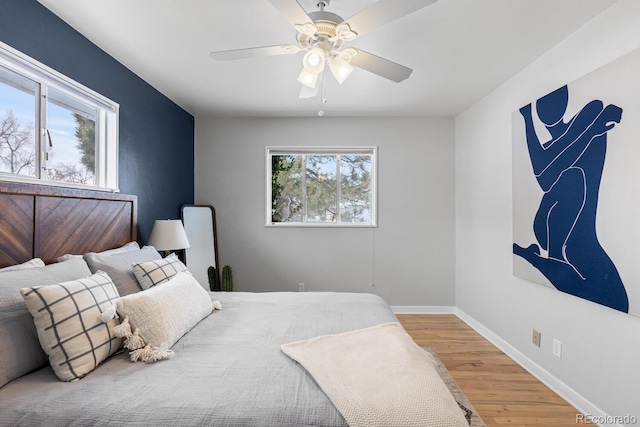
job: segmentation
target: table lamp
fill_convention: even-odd
[[[172,251],[185,249],[190,247],[190,245],[181,220],[156,220],[153,227],[151,234],[148,241],[149,245],[154,246],[156,250],[164,252],[163,256],[167,256]]]

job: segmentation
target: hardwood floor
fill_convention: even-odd
[[[398,318],[407,331],[420,346],[428,346],[433,348],[484,421],[488,427],[508,425],[512,427],[547,426],[575,426],[578,411],[512,360],[455,315],[399,315]]]

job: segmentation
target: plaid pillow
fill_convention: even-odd
[[[163,259],[159,260],[133,264],[133,269],[135,276],[143,290],[147,289],[168,281],[177,274],[184,271],[188,272],[187,267],[180,261],[176,255],[172,253]]]
[[[86,278],[40,287],[24,288],[20,291],[34,320],[40,344],[49,357],[49,362],[59,379],[65,381],[73,381],[81,378],[94,369],[120,347],[121,339],[115,336],[113,329],[120,322],[115,318],[104,324],[101,318],[102,312],[115,304],[119,296],[116,287],[106,273],[100,271]]]

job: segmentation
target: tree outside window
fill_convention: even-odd
[[[95,187],[111,190],[117,189],[117,139],[118,105],[10,48],[0,42],[0,179],[45,183],[52,182]]]
[[[267,147],[268,164],[270,168],[270,187],[268,187],[270,205],[267,225],[296,225],[375,226],[375,148],[301,148]]]

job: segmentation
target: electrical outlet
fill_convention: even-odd
[[[541,332],[537,331],[534,328],[532,336],[532,340],[533,344],[540,348],[541,344]]]
[[[372,282],[369,283],[370,287],[375,287],[375,284]]]
[[[305,292],[305,283],[301,283],[303,282],[299,283],[298,284],[298,291],[301,292]]]
[[[561,359],[562,357],[562,342],[555,338],[553,340],[553,348],[552,350],[554,355],[559,358]]]

